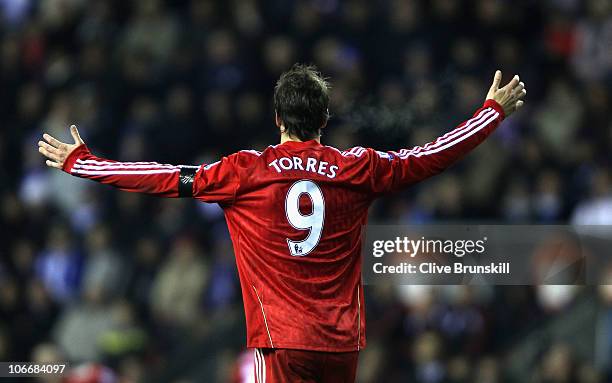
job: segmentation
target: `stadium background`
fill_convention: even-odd
[[[525,109],[509,120],[484,145],[446,173],[377,203],[372,210],[371,221],[399,223],[478,222],[483,223],[612,223],[612,114],[612,2],[608,0],[479,1],[255,0],[204,1],[0,0],[0,227],[0,361],[57,359],[106,368],[123,381],[168,382],[229,382],[249,360],[243,355],[244,319],[231,246],[219,207],[186,200],[166,200],[120,192],[45,168],[35,144],[43,132],[69,140],[67,127],[74,122],[95,154],[125,160],[151,160],[181,164],[200,164],[240,149],[260,149],[278,140],[270,100],[276,78],[295,61],[315,63],[333,81],[331,120],[322,140],[339,148],[361,145],[390,150],[421,144],[458,124],[481,104],[495,69],[503,69],[506,78],[517,72],[529,88]],[[609,287],[369,287],[366,291],[369,347],[361,353],[359,382],[582,382],[609,382],[612,356],[612,292]]]

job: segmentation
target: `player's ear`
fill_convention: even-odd
[[[282,124],[282,122],[277,112],[275,110],[275,123],[278,128],[280,128]]]
[[[320,127],[320,129],[324,129],[327,125],[330,118],[329,109],[327,109],[325,118],[324,118],[322,123]]]

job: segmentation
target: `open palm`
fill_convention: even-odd
[[[62,168],[67,157],[78,147],[84,144],[75,125],[71,125],[70,130],[71,134],[75,142],[72,144],[64,143],[60,141],[48,134],[43,134],[44,141],[38,141],[39,152],[47,158],[46,165],[53,168],[62,169]]]

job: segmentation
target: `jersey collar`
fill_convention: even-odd
[[[322,144],[313,139],[314,140],[302,141],[304,142],[294,141],[286,141],[285,143],[278,145],[281,147],[294,148],[299,149],[297,148],[314,147],[320,147],[323,145]]]

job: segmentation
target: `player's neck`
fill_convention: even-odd
[[[281,133],[280,145],[281,144],[288,142],[303,142],[303,140],[301,140],[298,138],[290,135],[286,133]],[[320,143],[320,137],[317,137],[313,139],[319,143]]]

